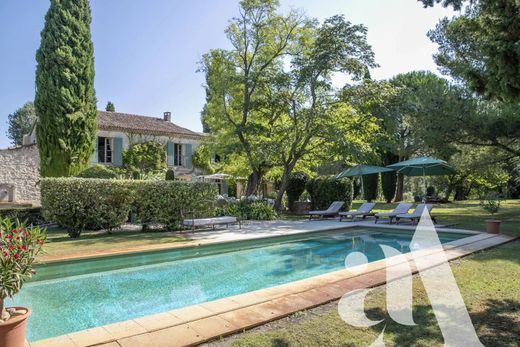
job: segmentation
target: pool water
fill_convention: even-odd
[[[8,305],[15,304],[30,307],[33,311],[28,328],[28,341],[34,341],[85,329],[140,317],[286,283],[343,269],[345,257],[352,252],[361,250],[371,262],[385,258],[378,244],[391,246],[404,253],[408,251],[413,232],[363,228],[349,229],[330,232],[313,233],[194,247],[182,249],[50,264],[37,267],[38,273]],[[469,236],[465,234],[439,233],[440,240],[444,243]]]

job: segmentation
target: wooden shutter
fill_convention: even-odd
[[[113,164],[116,166],[122,166],[123,162],[122,157],[123,143],[123,139],[120,137],[114,137],[113,140]]]
[[[174,143],[173,143],[170,141],[168,141],[167,144],[167,166],[169,167],[173,167],[174,165]]]
[[[192,169],[192,144],[186,144],[185,147],[185,162],[186,168],[191,169]]]

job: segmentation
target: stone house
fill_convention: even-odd
[[[110,166],[119,166],[123,164],[122,157],[123,151],[127,149],[133,144],[154,141],[165,145],[167,166],[175,171],[177,179],[192,180],[199,172],[192,166],[192,155],[196,149],[207,135],[181,127],[173,123],[170,112],[164,112],[163,117],[158,118],[115,112],[98,111],[98,127],[96,145],[96,150],[92,157],[92,164],[98,164]],[[24,139],[24,146],[8,149],[0,150],[0,203],[13,203],[17,202],[39,204],[39,162],[35,131],[30,134],[26,135]]]

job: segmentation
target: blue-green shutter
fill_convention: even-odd
[[[123,139],[119,137],[115,137],[114,139],[113,137],[113,147],[114,145],[113,152],[113,164],[116,166],[122,166],[123,162],[122,157],[123,143]]]
[[[192,169],[192,144],[186,144],[185,147],[185,162],[186,168],[191,169]]]
[[[91,161],[93,163],[98,163],[98,157],[99,159],[98,152],[99,139],[96,135],[95,140],[95,150],[92,156]]]
[[[169,167],[173,167],[174,165],[174,143],[170,142],[167,142],[167,166]]]

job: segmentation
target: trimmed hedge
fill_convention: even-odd
[[[162,224],[168,229],[172,229],[179,226],[183,216],[203,217],[207,217],[213,215],[217,196],[217,188],[215,184],[211,183],[172,181],[131,181],[129,185],[135,193],[135,200],[133,204],[135,208],[137,219],[144,226],[152,224]]]
[[[212,210],[217,195],[216,186],[210,183],[196,183],[172,181],[105,180],[101,179],[65,178],[43,178],[41,184],[41,194],[42,212],[45,218],[67,228],[71,237],[79,237],[82,232],[92,225],[96,225],[103,229],[110,230],[120,226],[127,221],[131,210],[136,211],[136,220],[145,226],[152,224],[161,224],[168,228],[179,225],[181,218],[181,212],[193,210],[205,214]]]
[[[41,199],[42,213],[46,220],[55,222],[67,229],[70,237],[77,238],[90,225],[98,226],[99,228],[111,230],[121,225],[127,220],[133,200],[133,194],[126,181],[98,179],[72,178],[44,178],[41,182]]]
[[[321,177],[307,181],[306,188],[311,198],[311,209],[316,210],[320,210],[327,209],[333,201],[344,201],[345,203],[343,209],[348,210],[351,208],[353,191],[351,179],[346,178],[340,179],[336,179],[332,177]]]
[[[241,220],[273,220],[277,218],[277,215],[272,206],[264,202],[254,202],[250,203],[242,201],[238,201],[235,203],[227,203],[223,206],[217,208],[216,213],[217,216],[234,216]]]

